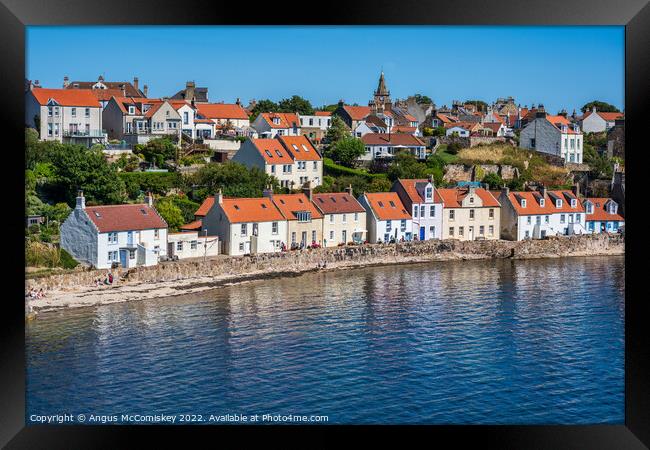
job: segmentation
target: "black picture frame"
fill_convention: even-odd
[[[636,267],[642,267],[643,251],[640,222],[646,202],[641,198],[644,162],[642,153],[647,152],[642,140],[644,113],[650,104],[650,5],[644,0],[621,2],[578,0],[551,0],[530,3],[516,0],[424,2],[409,0],[318,4],[319,8],[309,9],[305,3],[260,4],[237,2],[224,3],[164,0],[143,2],[82,0],[3,0],[0,10],[0,49],[2,53],[1,114],[5,132],[2,147],[4,151],[5,205],[11,205],[4,223],[7,236],[5,259],[2,314],[2,379],[0,383],[0,444],[12,448],[120,448],[133,446],[133,433],[146,435],[150,447],[154,440],[195,439],[196,427],[66,426],[25,426],[24,305],[18,300],[23,295],[24,249],[21,237],[24,229],[24,201],[19,193],[24,182],[21,163],[24,140],[24,109],[25,25],[153,25],[157,24],[212,25],[250,24],[353,25],[625,25],[625,96],[627,164],[626,241],[635,243],[626,247],[625,425],[565,426],[482,426],[344,427],[335,426],[255,427],[253,431],[273,434],[289,431],[296,443],[321,447],[330,436],[337,438],[342,430],[360,431],[363,436],[376,438],[405,431],[411,435],[419,435],[432,444],[450,439],[456,447],[469,441],[484,447],[511,448],[643,448],[650,445],[650,390],[648,311],[643,278],[633,276]],[[202,432],[215,433],[217,446],[225,434],[252,435],[250,427],[220,427],[199,427]]]

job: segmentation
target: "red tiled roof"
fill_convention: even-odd
[[[430,181],[426,179],[398,179],[397,182],[401,185],[411,201],[414,203],[421,203],[425,200],[419,193],[416,186],[419,183],[427,183]],[[442,203],[442,199],[436,188],[434,186],[433,195],[433,203]]]
[[[95,94],[89,89],[56,89],[34,88],[31,92],[34,96],[40,105],[46,105],[50,99],[54,99],[59,105],[64,106],[95,107],[101,107]]]
[[[273,194],[273,202],[282,213],[283,216],[288,220],[298,220],[294,212],[304,211],[310,211],[313,219],[323,218],[322,213],[309,200],[305,194],[299,193],[301,194]]]
[[[364,193],[368,203],[375,215],[380,220],[393,220],[410,219],[411,215],[406,210],[397,193],[395,192],[383,192],[379,193]]]
[[[436,189],[442,199],[445,208],[460,208],[463,200],[469,192],[469,187],[457,187],[455,188],[450,188]],[[476,195],[483,201],[483,207],[499,207],[500,205],[496,198],[488,191],[482,188],[476,188],[475,191]]]
[[[598,115],[606,121],[614,121],[617,119],[624,117],[624,114],[619,112],[620,113],[614,112],[602,112],[596,111],[597,116]],[[582,120],[583,120],[593,113],[590,111],[586,111],[582,118]]]
[[[204,104],[198,103],[196,107],[200,114],[210,119],[247,119],[249,118],[244,109],[240,105],[234,104],[212,104],[208,103]]]
[[[303,135],[299,136],[278,136],[279,139],[292,156],[294,160],[307,161],[320,161],[322,157],[307,138]]]
[[[203,202],[194,214],[196,218],[197,217],[205,217],[214,204],[214,200],[215,200],[214,196],[208,196]]]
[[[540,206],[541,193],[534,191],[509,192],[508,199],[518,215],[546,215],[556,213],[584,212],[584,208],[579,199],[569,190],[561,191],[547,191],[547,195],[544,198],[544,206]],[[560,198],[562,201],[562,207],[556,208],[555,198]],[[577,199],[576,207],[572,208],[570,203],[570,199]],[[526,200],[526,207],[522,207],[521,200]]]
[[[457,122],[445,123],[443,128],[448,129],[458,127],[465,129],[469,131],[473,131],[479,127],[480,123],[478,122],[463,122],[459,121]]]
[[[414,133],[417,129],[417,127],[403,126],[394,126],[391,130],[392,132],[399,133]]]
[[[223,198],[221,206],[230,223],[264,222],[279,221],[284,220],[284,217],[269,198],[264,197],[260,198]]]
[[[262,113],[261,115],[271,128],[286,129],[294,127],[294,124],[299,127],[299,120],[296,114],[292,113]],[[274,123],[273,120],[275,118],[279,118],[279,123]]]
[[[331,116],[332,114],[332,112],[328,111],[315,111],[314,115],[319,116]]]
[[[342,193],[325,193],[313,194],[313,202],[320,211],[324,214],[331,214],[365,212],[365,210],[357,200],[353,196],[346,192]]]
[[[371,108],[368,106],[350,106],[346,105],[342,107],[348,114],[352,120],[362,120],[371,113]]]
[[[284,147],[278,139],[251,139],[252,143],[268,164],[293,164],[294,161],[291,155]]]
[[[65,89],[92,89],[92,86],[100,82],[106,86],[110,90],[120,90],[120,96],[123,88],[127,96],[143,98],[145,97],[140,89],[136,89],[131,82],[115,82],[100,80],[102,81],[71,81]],[[103,90],[101,89],[93,89],[96,91]]]
[[[397,145],[406,146],[425,146],[425,144],[417,137],[411,134],[403,133],[390,134],[388,133],[369,133],[364,135],[361,139],[365,145],[386,145],[399,146]]]
[[[116,96],[122,96],[123,91],[119,89],[92,89],[91,92],[95,95],[97,99],[101,101],[105,101],[110,100],[111,97]]]
[[[567,125],[567,130],[562,132],[569,134],[579,134],[570,127],[570,122],[565,117],[558,115],[546,115],[546,119],[557,128],[561,130],[562,125]]]
[[[180,227],[180,230],[187,231],[193,231],[200,230],[202,227],[202,220],[199,219],[191,222]]]
[[[492,130],[496,135],[502,126],[504,124],[500,122],[490,122],[488,123],[484,123],[481,125],[485,128],[488,128]]]
[[[85,208],[85,212],[101,233],[119,231],[140,230],[162,228],[167,228],[167,224],[153,207],[151,207],[146,204],[126,204],[123,205],[89,206]]]
[[[439,113],[437,114],[436,115],[436,119],[437,118],[445,124],[453,122],[456,122],[456,120],[444,114]]]
[[[606,198],[586,198],[583,202],[583,206],[586,201],[590,201],[593,205],[593,214],[586,214],[586,221],[624,221],[624,218],[619,214],[611,214],[607,212],[606,203],[612,199]]]

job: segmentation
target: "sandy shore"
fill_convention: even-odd
[[[214,277],[196,277],[151,283],[116,283],[110,286],[103,285],[99,287],[93,286],[49,291],[44,299],[26,299],[26,316],[31,319],[39,312],[49,311],[67,308],[87,307],[132,301],[169,297],[201,292],[224,286],[256,280],[294,276],[317,271],[329,271],[376,266],[419,263],[437,261],[495,259],[489,256],[448,253],[443,254],[409,257],[401,255],[383,259],[379,262],[345,261],[329,263],[326,269],[312,268],[292,271],[284,270],[272,271],[266,270],[252,271],[244,275],[226,275]],[[597,254],[586,252],[575,252],[569,255],[539,254],[516,259],[529,259],[592,256],[616,256],[624,253],[612,252]]]

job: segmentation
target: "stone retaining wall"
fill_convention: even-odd
[[[235,277],[262,272],[270,274],[300,272],[315,269],[320,262],[351,267],[375,264],[454,259],[527,258],[616,254],[624,254],[624,240],[620,235],[593,235],[562,237],[553,237],[545,240],[513,241],[494,240],[480,241],[437,240],[392,244],[378,244],[340,247],[246,256],[220,256],[212,258],[161,263],[156,266],[113,270],[118,285],[136,283],[168,281],[201,277],[231,276]],[[26,280],[27,288],[50,290],[55,289],[73,289],[80,286],[91,286],[95,279],[106,277],[107,270],[85,270]]]

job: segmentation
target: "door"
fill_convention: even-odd
[[[471,226],[469,228],[468,238],[469,240],[473,240],[474,238],[474,228],[475,227]]]
[[[301,244],[305,246],[307,245],[307,232],[305,231],[303,231],[301,237]]]
[[[167,247],[167,255],[168,257],[172,257],[174,253],[174,243],[172,242],[168,242]]]
[[[126,256],[128,252],[124,250],[121,250],[120,253],[120,263],[123,268],[126,268],[127,266],[127,256]]]
[[[419,239],[421,240],[425,240],[425,235],[426,229],[423,225],[421,228],[420,226],[420,230]]]
[[[347,244],[347,230],[343,230],[342,233],[342,242],[345,244]]]
[[[246,241],[245,243],[244,241],[244,254],[250,254],[250,247],[251,249],[250,241]]]

